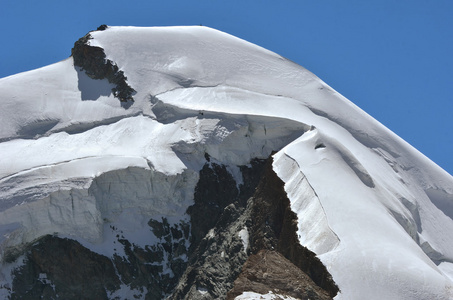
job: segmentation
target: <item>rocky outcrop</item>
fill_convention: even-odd
[[[277,251],[269,250],[260,250],[257,254],[252,254],[247,260],[240,275],[236,280],[234,284],[234,288],[228,295],[227,299],[232,300],[241,294],[245,291],[252,291],[259,294],[268,294],[270,290],[275,294],[283,296],[290,296],[296,299],[309,300],[326,300],[331,299],[330,295],[313,282],[311,278],[299,268]]]
[[[119,289],[121,283],[115,271],[115,268],[111,260],[104,256],[93,252],[84,247],[78,242],[68,239],[59,238],[54,236],[49,235],[44,237],[29,247],[25,255],[25,264],[14,271],[13,292],[10,299],[54,299],[58,298],[63,299],[109,299],[106,291]]]
[[[248,228],[250,220],[250,210],[246,210],[247,200],[253,193],[259,181],[264,166],[265,160],[253,160],[249,166],[240,166],[243,182],[239,186],[226,166],[212,163],[208,155],[206,157],[208,161],[200,172],[200,178],[195,191],[195,204],[187,210],[191,217],[192,229],[192,235],[190,256],[187,269],[169,299],[224,299],[227,293],[233,286],[234,281],[241,271],[242,266],[248,255]]]
[[[273,290],[276,294],[292,296],[301,299],[332,299],[339,290],[325,267],[313,252],[300,245],[297,236],[297,218],[290,208],[288,199],[284,190],[284,184],[272,169],[272,158],[265,161],[256,161],[252,168],[241,168],[244,180],[243,191],[235,191],[234,180],[223,165],[207,164],[200,174],[200,179],[197,189],[201,189],[195,198],[195,204],[190,210],[193,224],[198,224],[196,219],[203,219],[199,224],[192,227],[194,241],[188,267],[170,299],[233,299],[244,292],[251,291],[264,294]],[[246,202],[243,197],[247,195],[252,195]],[[205,236],[198,242],[197,237]]]
[[[140,299],[162,299],[172,291],[186,268],[187,262],[183,257],[187,257],[189,232],[189,223],[183,223],[170,225],[165,218],[161,220],[149,220],[149,227],[160,241],[156,244],[143,248],[130,242],[123,237],[120,230],[117,235],[117,247],[123,247],[124,255],[115,254],[109,257],[93,252],[74,240],[51,235],[44,236],[34,243],[28,246],[23,256],[24,262],[22,266],[14,270],[11,299],[94,299],[125,299],[129,296]],[[124,289],[128,294],[124,298]]]
[[[47,235],[29,245],[21,257],[23,264],[14,271],[11,299],[61,298],[68,299],[126,299],[130,297],[145,299],[233,299],[244,292],[254,292],[264,294],[272,290],[275,294],[291,296],[298,299],[329,299],[335,296],[338,290],[330,275],[315,254],[299,244],[296,234],[297,218],[290,208],[282,182],[272,169],[272,160],[253,160],[250,165],[238,167],[243,181],[239,184],[228,167],[214,162],[206,155],[207,162],[199,173],[199,180],[195,188],[194,203],[188,210],[190,224],[184,221],[170,223],[165,217],[148,220],[149,229],[157,240],[144,247],[135,244],[124,237],[121,229],[109,226],[116,236],[115,245],[122,250],[108,257],[91,251],[76,241],[54,235]]]
[[[241,271],[242,266],[247,258],[247,253],[243,241],[238,233],[246,227],[247,218],[240,212],[244,211],[233,204],[229,204],[225,209],[215,228],[210,230],[205,238],[203,238],[189,263],[188,267],[181,279],[175,290],[168,299],[224,299],[226,294],[233,286],[234,281]]]
[[[200,172],[200,178],[195,189],[194,204],[188,209],[188,213],[191,217],[192,235],[191,247],[193,251],[198,245],[201,239],[205,237],[209,230],[215,227],[224,212],[224,209],[229,205],[235,203],[237,207],[245,208],[247,199],[252,196],[259,181],[265,161],[256,159],[251,162],[251,167],[241,166],[240,171],[244,181],[239,185],[228,170],[226,166],[210,162],[209,154],[206,154],[207,162]]]
[[[284,183],[275,173],[272,168],[272,159],[270,158],[267,163],[258,186],[254,195],[249,201],[249,206],[251,218],[250,243],[252,255],[248,259],[243,268],[242,272],[235,282],[234,287],[229,293],[227,299],[232,299],[236,296],[246,291],[251,291],[265,294],[269,291],[302,299],[326,299],[333,298],[339,290],[326,268],[313,252],[299,244],[297,236],[297,217],[291,210],[289,200],[284,190]],[[297,267],[298,272],[288,271]],[[263,265],[258,264],[259,260]],[[280,280],[283,276],[284,280]]]
[[[119,241],[124,247],[125,256],[114,255],[112,260],[123,285],[127,285],[129,289],[139,291],[136,295],[146,299],[162,299],[172,291],[186,268],[187,261],[182,258],[187,256],[187,242],[189,231],[189,224],[183,222],[179,224],[170,225],[164,217],[161,221],[151,219],[148,224],[156,235],[160,240],[160,243],[142,248],[130,242],[126,239],[120,237]]]
[[[104,51],[101,47],[97,47],[89,45],[89,40],[92,38],[89,32],[88,34],[76,41],[71,51],[71,55],[74,61],[74,65],[81,68],[91,79],[107,79],[110,83],[116,85],[112,90],[115,97],[116,97],[122,102],[133,101],[133,95],[135,91],[127,82],[127,78],[114,62],[106,58]],[[102,25],[96,30],[105,30],[108,28],[106,25]]]

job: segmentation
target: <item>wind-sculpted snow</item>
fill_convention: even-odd
[[[342,292],[337,298],[342,299],[360,299],[364,294],[387,299],[422,299],[429,298],[441,291],[442,298],[447,299],[449,294],[449,280],[441,274],[434,263],[423,251],[422,243],[413,239],[414,234],[422,238],[424,231],[419,232],[414,217],[402,203],[395,195],[405,196],[416,203],[415,195],[408,194],[407,185],[388,186],[388,181],[383,182],[382,178],[374,177],[375,186],[367,185],[342,157],[334,143],[330,144],[316,129],[306,134],[283,149],[276,156],[274,167],[279,175],[286,171],[285,165],[277,162],[290,158],[297,162],[299,168],[295,169],[296,174],[302,170],[310,186],[317,194],[311,201],[319,201],[328,224],[323,227],[317,224],[306,229],[300,229],[300,240],[320,255],[321,260],[327,265]],[[308,204],[297,207],[300,195],[293,190],[288,196],[303,225],[315,222],[313,216],[309,222],[304,222]],[[323,246],[332,245],[327,250],[318,248],[319,244],[312,241],[324,240]],[[357,280],[361,283],[363,290],[352,287]],[[381,173],[390,176],[392,169],[387,165],[387,173]],[[290,189],[292,182],[287,180],[285,189]],[[331,232],[334,232],[339,242],[335,243]],[[325,147],[315,148],[322,141]],[[422,229],[425,221],[422,215],[421,220]],[[426,274],[421,279],[416,274]],[[451,221],[444,220],[450,227]],[[319,212],[316,217],[321,221]],[[380,290],[385,284],[385,291]]]
[[[319,255],[333,250],[339,243],[339,239],[329,226],[327,218],[321,203],[316,193],[301,170],[297,162],[282,151],[275,156],[274,167],[278,175],[286,184],[285,189],[291,201],[291,209],[298,214],[299,221],[298,232],[298,236],[301,243]]]
[[[189,117],[166,125],[145,117],[127,118],[108,126],[102,126],[77,134],[58,133],[35,140],[16,140],[0,144],[3,155],[1,222],[4,226],[17,222],[23,225],[7,242],[5,248],[27,243],[42,235],[56,232],[79,237],[95,243],[102,238],[102,220],[114,220],[115,215],[128,208],[134,208],[149,216],[158,215],[183,216],[190,202],[197,179],[197,172],[204,162],[204,153],[209,153],[216,160],[233,166],[245,164],[255,157],[263,158],[303,133],[304,126],[295,122],[257,117],[218,115],[216,119],[214,114],[205,118]],[[18,152],[30,159],[18,161],[14,159]],[[264,134],[266,124],[270,130]],[[41,153],[35,158],[34,153]]]
[[[150,218],[161,220],[166,217],[174,225],[190,221],[186,210],[193,202],[194,189],[206,160],[225,166],[239,186],[243,183],[239,166],[247,165],[254,158],[266,158],[275,150],[273,169],[283,181],[292,209],[298,218],[297,232],[300,243],[315,252],[330,272],[341,291],[334,299],[448,299],[453,297],[453,177],[308,71],[274,53],[224,33],[201,26],[156,28],[113,27],[91,33],[90,46],[99,47],[125,77],[129,86],[136,91],[133,104],[125,108],[113,95],[108,80],[93,80],[73,64],[73,58],[36,70],[0,79],[0,142],[0,243],[2,259],[20,266],[21,249],[47,233],[75,239],[95,252],[111,257],[123,251],[113,245],[115,235],[123,230],[125,239],[143,247],[158,243],[147,228]],[[5,262],[0,279],[7,284],[12,266]]]
[[[0,134],[0,142],[18,138],[31,139],[49,135],[53,133],[68,130],[72,131],[76,126],[85,130],[98,126],[111,123],[125,117],[136,115],[139,110],[130,109],[126,111],[122,107],[117,105],[118,100],[107,90],[110,86],[107,80],[93,80],[73,65],[72,57],[58,63],[35,70],[0,79],[1,98],[3,102],[3,108],[0,112],[1,127]]]

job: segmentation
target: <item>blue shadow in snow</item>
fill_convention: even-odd
[[[84,71],[77,67],[75,67],[77,72],[78,80],[78,88],[81,93],[82,100],[85,101],[89,100],[93,101],[97,99],[102,96],[109,96],[112,94],[112,90],[115,86],[113,84],[109,83],[107,79],[97,80],[99,79],[93,79],[88,76]]]

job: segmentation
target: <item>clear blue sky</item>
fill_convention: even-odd
[[[182,25],[204,25],[224,31],[264,47],[290,59],[310,70],[335,89],[399,135],[453,175],[453,33],[453,0],[424,1],[420,0],[365,0],[343,1],[333,0],[235,1],[208,0],[184,1],[166,0],[124,1],[11,0],[0,0],[0,18],[2,45],[0,49],[0,78],[44,66],[67,58],[75,40],[102,24],[115,25],[153,26]]]

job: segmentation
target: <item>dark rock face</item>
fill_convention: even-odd
[[[250,256],[243,267],[243,271],[234,283],[235,287],[228,294],[227,299],[232,300],[244,291],[252,291],[262,294],[266,294],[270,291],[283,296],[290,296],[297,299],[308,300],[326,300],[331,299],[329,294],[314,283],[310,277],[277,251],[267,250],[260,250],[259,252]]]
[[[24,264],[14,271],[11,299],[124,299],[118,293],[125,285],[131,291],[129,296],[140,299],[232,299],[246,291],[267,294],[270,290],[277,294],[290,296],[300,299],[330,299],[336,295],[338,290],[330,275],[315,254],[299,244],[296,234],[297,218],[290,208],[283,183],[273,171],[271,157],[267,160],[255,160],[248,166],[239,167],[244,181],[239,185],[225,166],[211,162],[207,154],[207,162],[200,172],[200,178],[195,191],[195,203],[187,210],[191,218],[190,224],[183,221],[171,225],[166,218],[148,220],[148,225],[158,242],[142,248],[128,241],[119,229],[110,225],[111,229],[116,235],[116,244],[123,249],[124,256],[115,255],[108,257],[92,252],[76,241],[55,236],[45,236],[28,247],[23,255]]]
[[[297,236],[297,217],[291,210],[289,201],[284,190],[284,183],[275,173],[272,168],[272,159],[269,159],[262,175],[261,180],[253,197],[249,201],[250,212],[252,222],[250,239],[252,255],[244,266],[243,271],[229,295],[235,295],[239,295],[244,291],[254,291],[259,293],[271,291],[278,293],[282,291],[287,291],[287,287],[297,287],[298,291],[297,295],[288,292],[284,294],[303,299],[327,299],[336,295],[339,290],[325,267],[315,254],[299,243]],[[282,276],[280,266],[290,263],[300,271],[295,273],[293,278],[290,273],[284,278],[289,282],[282,284],[276,279],[270,280],[266,277]],[[264,278],[262,272],[262,266],[256,266],[256,261],[260,258],[268,258],[280,262],[269,264],[267,268],[268,275]],[[303,277],[300,272],[307,274]],[[233,296],[229,296],[228,299],[233,299]],[[255,288],[253,282],[257,283]],[[308,278],[306,281],[301,278]]]
[[[188,237],[188,229],[189,225],[185,223],[177,224],[171,226],[165,218],[160,221],[151,219],[148,224],[150,225],[153,231],[158,233],[161,242],[155,245],[145,247],[145,249],[130,243],[127,239],[120,238],[119,241],[124,246],[125,258],[114,254],[113,261],[119,275],[120,275],[122,283],[133,289],[141,291],[146,288],[147,292],[142,295],[147,299],[161,299],[172,291],[186,267],[186,262],[179,257],[187,254],[186,242]],[[163,271],[168,268],[173,274]]]
[[[211,218],[207,216],[217,216],[214,220],[200,222],[199,226],[192,226],[193,237],[205,235],[199,242],[195,239],[187,269],[176,288],[170,299],[233,299],[247,290],[265,294],[271,291],[279,294],[292,296],[301,299],[330,299],[337,294],[338,289],[325,267],[313,252],[300,245],[297,236],[297,216],[291,211],[289,201],[284,190],[284,184],[272,170],[272,158],[265,161],[256,161],[252,168],[242,168],[244,183],[239,193],[232,191],[235,187],[231,176],[223,166],[209,164],[202,170],[198,187],[203,193],[196,194],[194,206],[190,210],[193,225],[200,218]],[[250,248],[245,245],[240,234],[245,230],[249,235]],[[246,202],[245,200],[249,195],[254,195]],[[208,202],[219,198],[223,198],[218,201]]]
[[[11,299],[54,299],[58,297],[64,299],[109,299],[106,290],[115,290],[119,288],[120,283],[113,264],[107,257],[92,252],[73,240],[59,238],[50,235],[44,237],[30,247],[26,254],[26,264],[15,271],[13,285],[13,293]]]
[[[191,217],[192,233],[191,248],[196,247],[203,237],[205,237],[209,230],[215,226],[227,206],[235,202],[238,207],[245,208],[247,199],[252,196],[259,181],[260,177],[265,161],[256,159],[251,162],[251,167],[241,166],[240,168],[243,178],[243,184],[238,187],[236,182],[231,173],[227,170],[226,166],[207,162],[200,172],[200,178],[195,190],[194,200],[195,204],[188,208],[188,213]],[[207,160],[210,160],[208,155]]]
[[[187,212],[191,215],[192,231],[192,237],[189,264],[186,271],[169,299],[224,299],[227,293],[233,286],[233,282],[240,272],[243,264],[247,260],[248,253],[239,232],[246,229],[250,219],[249,210],[246,210],[247,199],[252,195],[257,185],[264,166],[265,160],[253,160],[250,167],[244,166],[240,167],[244,183],[238,187],[236,182],[225,166],[209,162],[209,156],[207,156],[208,162],[200,172],[200,178],[195,191],[195,204],[189,208]]]
[[[223,214],[216,227],[210,230],[206,237],[203,238],[193,255],[185,272],[175,290],[169,298],[170,299],[224,299],[226,294],[233,286],[234,281],[241,271],[241,267],[247,258],[247,253],[240,236],[237,233],[244,228],[247,218],[241,214],[242,209],[238,208],[233,204],[229,204],[225,209]]]
[[[133,101],[133,95],[136,91],[128,85],[127,78],[114,62],[107,59],[103,49],[102,48],[89,45],[89,40],[92,38],[89,32],[88,34],[76,41],[71,51],[71,55],[74,60],[74,65],[81,68],[91,79],[106,79],[116,87],[112,89],[113,94],[122,102]],[[109,27],[105,25],[101,25],[97,30],[105,30]]]
[[[48,235],[29,246],[25,253],[25,262],[23,266],[15,270],[11,299],[65,299],[124,299],[115,297],[115,291],[119,290],[122,285],[127,285],[130,290],[134,290],[133,295],[139,299],[162,299],[172,291],[186,268],[187,262],[181,258],[188,253],[189,224],[183,222],[179,224],[170,225],[165,218],[160,221],[151,219],[149,222],[150,228],[162,242],[142,248],[124,239],[120,231],[117,237],[118,243],[123,247],[125,256],[120,256],[116,254],[112,257],[107,257],[91,251],[74,240]]]

